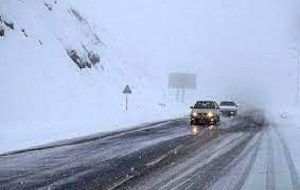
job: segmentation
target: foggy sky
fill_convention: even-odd
[[[277,104],[290,104],[295,100],[296,66],[296,59],[292,57],[296,54],[292,50],[295,44],[299,44],[299,3],[295,0],[234,0],[230,1],[216,0],[208,1],[191,0],[187,1],[179,0],[168,0],[120,1],[114,0],[108,1],[91,0],[87,3],[93,3],[103,7],[95,12],[90,11],[88,16],[99,19],[93,21],[100,32],[109,31],[115,39],[123,59],[133,67],[140,67],[142,74],[147,65],[155,65],[159,70],[147,73],[160,81],[162,77],[166,79],[169,72],[196,72],[198,76],[199,89],[197,91],[199,97],[235,98],[252,103]]]

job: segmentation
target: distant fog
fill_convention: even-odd
[[[90,12],[90,17],[98,16],[99,20],[97,24],[103,25],[109,31],[120,38],[122,42],[119,46],[125,58],[132,66],[147,70],[147,64],[156,65],[159,70],[153,72],[153,76],[158,78],[157,83],[162,76],[166,76],[170,72],[197,72],[199,82],[198,96],[215,96],[221,98],[234,98],[253,103],[258,103],[278,105],[292,104],[295,98],[296,68],[296,59],[292,57],[296,54],[291,50],[296,45],[300,47],[298,38],[300,33],[299,4],[297,0],[234,0],[230,1],[216,0],[207,1],[192,0],[188,1],[172,0],[125,1],[120,2],[116,0],[103,1],[89,1],[93,3],[100,4],[103,8],[97,12]]]

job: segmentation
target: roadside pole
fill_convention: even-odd
[[[300,85],[299,87],[300,83],[300,49],[298,48],[294,48],[292,49],[296,52],[296,56],[292,57],[293,58],[297,59],[296,62],[297,60],[296,76],[296,84],[295,82],[296,88],[296,93],[294,103],[295,106],[299,106],[299,102],[300,90]]]
[[[126,94],[126,111],[128,111],[128,94]]]
[[[299,88],[300,78],[300,51],[299,49],[295,50],[297,51],[297,86],[296,90],[297,88],[296,97],[296,106],[299,106],[299,94],[300,92],[299,93],[300,88],[299,90],[300,86]]]
[[[128,106],[129,98],[129,94],[132,94],[132,90],[130,89],[129,85],[126,85],[124,91],[123,89],[123,94],[125,94],[125,99],[126,97],[125,104],[126,104],[125,107],[125,111],[128,111]]]

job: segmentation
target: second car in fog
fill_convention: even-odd
[[[220,108],[220,110],[222,114],[222,116],[228,117],[232,117],[237,115],[238,109],[238,105],[233,101],[222,101],[219,106]]]

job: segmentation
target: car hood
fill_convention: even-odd
[[[218,111],[214,109],[192,109],[192,112],[203,113],[207,113],[211,112],[214,113],[218,113]]]

